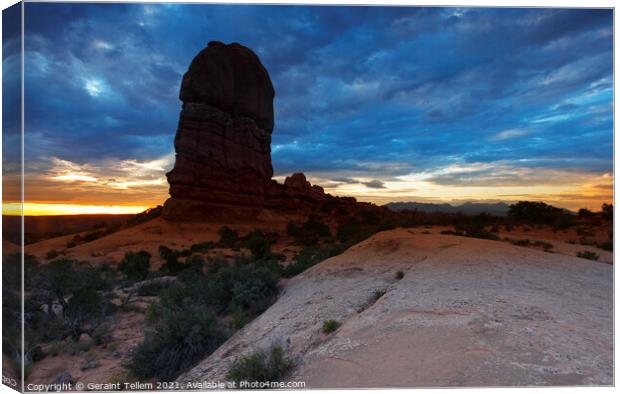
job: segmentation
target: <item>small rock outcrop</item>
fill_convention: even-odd
[[[194,58],[183,78],[179,97],[183,103],[175,141],[176,159],[174,167],[167,175],[170,186],[170,197],[164,205],[163,217],[170,220],[234,219],[239,218],[256,217],[262,209],[297,209],[310,208],[318,203],[329,200],[350,204],[356,200],[333,197],[325,193],[321,187],[310,185],[303,173],[297,173],[287,178],[283,185],[272,179],[273,173],[271,158],[271,137],[274,127],[274,115],[273,102],[275,92],[268,73],[255,53],[248,48],[237,43],[228,44],[212,41]]]

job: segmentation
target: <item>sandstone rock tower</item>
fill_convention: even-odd
[[[167,174],[171,198],[166,201],[164,208],[164,217],[176,219],[190,219],[196,216],[212,216],[231,214],[218,211],[218,205],[245,207],[259,207],[265,204],[265,197],[272,182],[273,171],[270,153],[271,135],[274,125],[273,102],[275,93],[268,73],[256,55],[248,48],[236,43],[227,45],[220,42],[211,42],[193,60],[182,81],[180,96],[183,104],[175,140],[176,160],[174,168]]]
[[[322,187],[309,184],[303,173],[296,173],[286,178],[283,185],[270,178],[273,174],[270,144],[274,124],[273,101],[275,94],[268,72],[254,53],[248,48],[236,43],[229,44],[213,41],[194,58],[183,78],[180,94],[183,103],[175,140],[176,159],[174,168],[167,174],[171,196],[164,204],[163,217],[170,220],[244,220],[258,217],[264,210],[286,210],[308,215],[318,210],[324,205],[357,208],[362,206],[350,197],[334,197],[324,192]]]

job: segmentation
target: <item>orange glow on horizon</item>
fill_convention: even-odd
[[[139,213],[149,208],[148,206],[132,206],[110,205],[92,205],[70,204],[27,203],[23,203],[23,212],[25,216],[43,216],[66,215],[97,214],[134,214]],[[18,202],[10,202],[2,204],[2,211],[3,215],[14,216],[21,216],[22,204]]]

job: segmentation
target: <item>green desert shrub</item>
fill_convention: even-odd
[[[215,242],[210,241],[206,241],[208,242],[205,242],[194,244],[190,247],[190,252],[193,253],[205,253],[216,247],[216,246]]]
[[[374,211],[370,210],[362,210],[357,213],[357,215],[361,218],[363,222],[369,225],[377,225],[380,223],[381,219],[378,213]]]
[[[450,235],[461,236],[465,236],[465,233],[461,231],[449,230],[444,230],[440,231],[441,236],[442,235]]]
[[[284,276],[285,268],[282,263],[287,258],[282,254],[274,254],[272,253],[264,257],[256,259],[251,257],[249,263],[243,263],[244,258],[240,257],[236,258],[241,261],[236,263],[242,265],[247,264],[252,265],[257,268],[263,268],[273,273],[278,276]]]
[[[333,332],[337,330],[340,327],[341,323],[335,320],[331,319],[324,321],[322,327],[322,331],[324,334],[328,334]]]
[[[96,327],[92,334],[92,338],[95,344],[99,346],[100,346],[108,342],[112,339],[112,336],[110,331],[110,327],[106,324],[101,324],[97,327]]]
[[[262,258],[267,256],[271,254],[271,247],[274,242],[273,238],[261,230],[256,229],[244,236],[242,242],[242,246],[245,247],[251,251],[254,258]]]
[[[252,382],[275,382],[282,381],[292,369],[293,365],[292,361],[286,357],[282,348],[277,346],[271,348],[268,352],[262,351],[258,351],[241,357],[234,362],[229,371],[227,377],[230,381],[237,382],[245,381]]]
[[[147,312],[148,321],[153,328],[146,336],[144,341],[136,347],[126,368],[138,378],[157,378],[161,380],[173,379],[200,359],[204,358],[214,350],[226,339],[228,328],[221,327],[217,316],[231,316],[233,329],[239,329],[257,315],[266,309],[275,299],[278,289],[279,275],[264,267],[257,267],[253,259],[240,260],[231,265],[222,259],[210,258],[206,264],[206,272],[199,266],[186,268],[178,274],[176,282],[161,292],[159,300],[151,304]]]
[[[270,272],[262,269],[254,271],[252,276],[249,276],[243,280],[239,280],[232,282],[232,295],[231,302],[233,306],[237,306],[244,310],[259,306],[267,298],[276,293],[277,285],[277,277]],[[260,312],[266,308],[260,307]]]
[[[305,222],[299,225],[292,221],[289,222],[287,226],[287,233],[294,238],[296,243],[307,246],[316,245],[320,239],[331,236],[331,232],[328,225],[316,218],[312,217]]]
[[[487,239],[492,240],[499,240],[498,235],[485,229],[485,225],[481,222],[477,222],[473,221],[472,222],[456,225],[455,226],[455,232],[462,232],[465,236],[475,238]]]
[[[47,347],[46,352],[53,357],[55,357],[61,353],[64,349],[65,343],[59,340],[55,340],[57,341],[54,341]]]
[[[113,341],[108,343],[107,343],[105,347],[107,350],[113,353],[117,351],[119,347],[119,342],[115,341]]]
[[[343,244],[348,245],[353,245],[358,243],[368,238],[378,231],[368,226],[365,226],[358,222],[352,221],[338,226],[336,234],[337,239]]]
[[[215,315],[210,311],[193,304],[191,300],[187,299],[181,308],[162,308],[158,317],[153,331],[147,333],[145,339],[132,352],[129,360],[124,366],[136,377],[142,379],[156,378],[163,381],[172,381],[181,373],[212,352],[227,338],[218,326]]]
[[[561,209],[542,202],[520,201],[519,202],[511,205],[510,206],[508,213],[509,218],[524,222],[536,224],[546,224],[555,226],[557,228],[564,228],[572,224],[573,222],[568,213]]]
[[[124,258],[118,266],[118,270],[123,273],[126,279],[137,281],[145,280],[149,272],[151,255],[145,251],[141,251],[139,252],[126,252]]]
[[[241,308],[237,307],[233,307],[231,314],[231,327],[233,331],[237,331],[241,329],[246,325],[252,320],[251,316],[247,315],[249,314]]]
[[[171,249],[166,246],[161,245],[158,250],[161,258],[164,260],[164,264],[160,268],[160,272],[166,275],[176,275],[185,268],[184,264],[180,263],[178,259],[182,255],[181,251]]]
[[[26,319],[25,323],[27,330],[33,330],[43,340],[52,340],[64,338],[69,336],[76,341],[86,326],[93,328],[98,326],[115,310],[115,306],[110,302],[111,273],[106,267],[94,267],[87,263],[65,259],[60,259],[39,267],[29,273],[26,287],[27,295],[25,304],[26,314]],[[54,313],[54,304],[60,304],[62,308],[62,313]]]
[[[509,243],[510,242],[515,245],[520,246],[529,246],[533,243],[528,239],[509,239]]]
[[[550,252],[553,248],[553,244],[550,243],[545,241],[537,240],[538,241],[534,241],[533,245],[535,246],[542,247],[544,251]]]
[[[373,300],[376,301],[382,297],[386,294],[386,289],[378,289],[373,292]]]
[[[236,244],[239,240],[239,236],[237,232],[229,227],[225,226],[218,231],[220,238],[218,246],[224,248],[234,248]]]
[[[226,313],[237,307],[249,311],[253,314],[260,313],[270,305],[278,291],[278,284],[279,276],[265,267],[257,267],[250,263],[230,265],[215,259],[207,264],[207,274],[197,273],[179,276],[181,282],[179,286],[173,286],[162,294],[161,302],[177,301],[186,296],[213,309],[217,313]],[[174,294],[179,291],[182,294]]]
[[[67,304],[64,314],[65,322],[73,337],[77,339],[82,332],[82,327],[86,321],[97,322],[101,322],[106,314],[107,305],[101,293],[92,288],[81,288],[73,293]]]
[[[111,375],[108,380],[108,383],[114,384],[121,387],[127,382],[132,382],[136,380],[129,372],[125,370],[121,370],[121,371],[116,372]]]
[[[581,252],[577,252],[576,256],[582,258],[596,261],[599,260],[600,256],[595,253],[590,251],[583,251]]]

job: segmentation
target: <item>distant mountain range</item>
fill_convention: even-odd
[[[509,209],[509,205],[503,202],[495,203],[477,203],[467,202],[463,204],[455,206],[447,203],[438,204],[432,203],[406,202],[395,202],[384,205],[392,211],[413,210],[417,210],[422,212],[431,213],[435,212],[454,213],[460,212],[464,214],[474,215],[485,212],[492,215],[503,216],[507,215]]]

